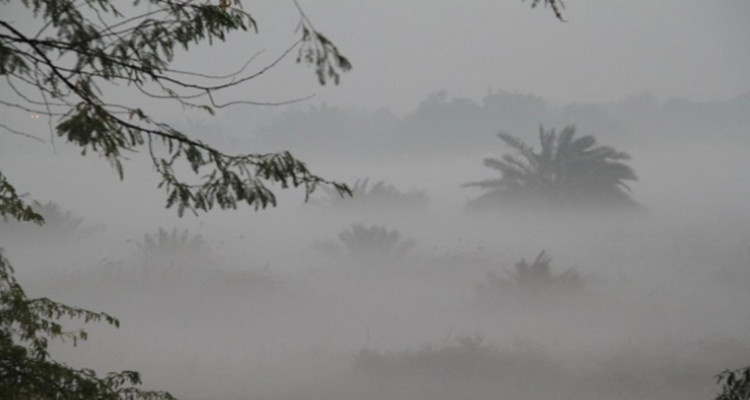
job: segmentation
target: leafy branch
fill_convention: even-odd
[[[44,298],[28,298],[14,276],[14,270],[0,248],[0,398],[35,399],[48,398],[121,400],[125,399],[168,400],[175,398],[166,392],[146,391],[136,388],[142,383],[139,374],[134,371],[111,372],[100,377],[91,369],[78,369],[51,359],[48,350],[49,340],[70,340],[75,347],[78,341],[86,340],[88,336],[85,330],[66,331],[59,321],[64,318],[81,320],[85,323],[102,322],[119,328],[119,321],[108,314],[69,306]]]
[[[34,211],[33,207],[25,202],[22,197],[17,193],[15,188],[9,183],[0,170],[0,216],[4,219],[10,217],[22,221],[27,221],[42,225],[43,219],[41,215]]]
[[[238,203],[245,203],[257,209],[276,205],[276,198],[269,186],[304,187],[306,200],[319,184],[329,185],[342,195],[351,193],[346,185],[326,180],[310,172],[305,164],[286,152],[267,154],[226,154],[154,118],[141,107],[110,102],[106,94],[110,86],[132,88],[152,99],[174,101],[183,106],[214,114],[215,109],[237,104],[276,104],[243,100],[220,101],[216,98],[227,89],[257,78],[283,60],[296,48],[305,56],[296,61],[314,65],[321,85],[332,79],[338,84],[340,72],[349,70],[352,66],[329,39],[315,29],[297,3],[300,14],[301,38],[270,63],[252,72],[247,68],[257,54],[252,55],[242,68],[229,74],[213,75],[171,68],[170,64],[178,50],[186,51],[196,44],[226,40],[229,34],[238,31],[257,32],[257,24],[252,15],[244,11],[239,0],[221,1],[217,5],[188,1],[176,2],[161,0],[137,1],[127,4],[129,17],[115,7],[123,4],[105,0],[78,3],[70,0],[27,1],[21,2],[43,25],[35,31],[31,26],[0,20],[0,72],[12,90],[1,96],[0,104],[55,120],[55,134],[82,148],[83,153],[91,151],[107,159],[122,179],[124,175],[122,161],[124,153],[146,149],[167,193],[167,207],[176,206],[180,216],[187,209],[193,212],[210,210],[215,205],[223,209],[236,208]],[[3,178],[2,183],[9,197],[2,197],[1,213],[15,215],[28,206],[19,197],[12,197],[13,186]],[[10,0],[0,0],[0,4],[9,4]]]
[[[745,400],[750,399],[750,367],[746,367],[735,370],[726,370],[716,376],[717,383],[722,385],[722,391],[716,398],[716,400]]]

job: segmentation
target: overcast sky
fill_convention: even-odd
[[[332,89],[317,87],[312,72],[301,67],[287,75],[281,70],[269,75],[265,81],[256,83],[249,91],[254,98],[274,100],[317,93],[317,101],[333,105],[354,105],[375,109],[384,106],[401,113],[412,110],[430,93],[443,89],[454,95],[480,99],[490,90],[505,90],[539,95],[555,103],[611,101],[642,92],[650,92],[662,98],[673,96],[706,101],[729,99],[750,91],[750,1],[698,1],[566,0],[565,23],[557,22],[549,9],[531,9],[528,2],[505,0],[417,0],[403,1],[325,0],[300,0],[301,4],[317,28],[335,42],[354,65],[354,70],[344,76],[340,86]],[[293,31],[297,21],[293,2],[246,2],[245,8],[258,18],[263,40],[244,46],[248,38],[241,38],[243,51],[233,51],[233,56],[248,55],[262,47],[268,56],[279,53],[283,46],[295,37]]]
[[[727,100],[750,91],[750,0],[566,0],[564,13],[567,23],[558,22],[549,8],[530,9],[530,1],[508,0],[298,0],[319,31],[327,35],[352,62],[354,69],[345,75],[338,87],[319,87],[311,69],[294,64],[294,57],[232,94],[232,99],[280,101],[317,94],[310,104],[349,105],[375,109],[386,107],[398,113],[410,112],[429,94],[444,89],[451,95],[480,99],[491,89],[538,95],[554,103],[615,101],[634,94],[649,92],[661,98],[678,97],[702,101]],[[260,35],[233,35],[227,45],[202,46],[178,57],[176,66],[217,74],[234,71],[259,50],[265,51],[255,64],[256,68],[274,59],[300,36],[294,30],[300,18],[292,0],[256,0],[243,2],[245,9],[257,19]],[[25,11],[13,21],[23,23]],[[19,9],[10,8],[8,12],[14,15]]]

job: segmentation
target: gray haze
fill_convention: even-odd
[[[319,100],[330,104],[363,106],[375,109],[386,106],[398,113],[413,109],[419,101],[436,90],[445,89],[456,95],[479,100],[488,90],[499,89],[539,95],[557,104],[576,102],[613,101],[633,94],[647,91],[663,98],[673,96],[701,101],[724,100],[744,93],[750,85],[750,56],[744,43],[750,35],[750,5],[740,1],[573,1],[565,3],[567,24],[556,23],[550,10],[529,11],[527,4],[511,1],[384,1],[330,1],[310,2],[307,10],[311,17],[353,60],[355,68],[340,87],[321,91],[301,72],[298,80],[289,81],[288,94],[302,95],[316,91]],[[260,2],[257,13],[263,30],[275,39],[283,39],[296,21],[292,4]],[[258,92],[275,98],[279,93],[277,81],[267,81],[268,86],[258,86]]]
[[[123,321],[120,330],[89,325],[90,340],[74,348],[65,343],[53,347],[55,357],[102,371],[129,369],[141,371],[147,388],[168,390],[181,399],[710,399],[717,391],[714,374],[750,364],[750,163],[750,51],[750,4],[741,1],[567,1],[563,24],[547,9],[532,10],[521,1],[302,1],[315,26],[330,37],[355,65],[338,87],[316,87],[312,71],[289,62],[229,96],[277,102],[317,94],[313,100],[282,107],[244,107],[222,110],[214,117],[155,103],[165,120],[219,148],[236,153],[291,150],[320,175],[345,182],[392,185],[399,195],[343,201],[319,191],[308,204],[300,191],[279,191],[279,208],[256,212],[246,209],[179,218],[169,209],[146,156],[130,154],[122,183],[103,160],[84,156],[58,139],[52,142],[45,122],[3,109],[2,117],[46,140],[45,144],[0,132],[0,168],[19,190],[42,202],[55,201],[62,223],[41,228],[0,223],[0,242],[29,293],[112,313]],[[496,176],[481,160],[510,152],[495,135],[506,131],[536,146],[539,126],[561,129],[574,123],[579,132],[633,156],[628,163],[639,176],[629,195],[643,207],[635,212],[530,210],[475,213],[466,206],[483,191],[461,185]],[[261,2],[256,13],[262,36],[183,55],[177,62],[217,74],[231,70],[261,48],[267,62],[294,40],[295,12],[292,2]],[[543,250],[551,259],[551,280],[526,286],[515,273],[518,261],[533,262]],[[400,235],[391,247],[377,240],[377,226]],[[364,245],[358,246],[344,239],[362,226]],[[222,54],[222,63],[203,64],[206,54]]]

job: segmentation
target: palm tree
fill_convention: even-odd
[[[630,189],[626,182],[638,180],[635,173],[624,161],[629,160],[630,156],[626,153],[618,151],[608,146],[597,145],[594,136],[575,137],[575,126],[568,126],[558,135],[553,129],[546,132],[542,126],[539,133],[540,151],[536,150],[518,138],[506,133],[499,133],[498,137],[519,154],[505,154],[500,159],[490,158],[484,159],[484,165],[500,172],[501,177],[466,184],[465,186],[478,187],[489,191],[471,202],[469,206],[483,208],[502,205],[548,206],[570,208],[589,208],[593,206],[616,206],[639,207],[629,196]]]

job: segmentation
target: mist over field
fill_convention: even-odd
[[[87,324],[88,342],[53,344],[51,354],[68,363],[102,371],[139,370],[146,388],[167,390],[181,399],[711,399],[717,394],[716,373],[750,365],[750,135],[750,57],[742,53],[750,8],[726,1],[710,6],[696,2],[598,2],[569,0],[565,25],[554,20],[548,11],[498,5],[494,2],[441,2],[427,11],[425,3],[355,2],[357,6],[332,2],[306,4],[311,16],[355,61],[350,84],[344,74],[340,88],[324,88],[314,100],[277,107],[241,106],[218,111],[216,116],[165,109],[167,122],[228,153],[260,153],[289,150],[318,175],[351,185],[355,197],[343,198],[321,186],[306,203],[302,190],[275,188],[279,206],[257,211],[248,208],[179,217],[174,209],[164,209],[165,197],[147,154],[127,154],[124,181],[103,161],[48,135],[46,120],[22,122],[47,143],[0,133],[0,169],[38,204],[47,221],[45,227],[0,220],[0,241],[28,294],[116,315],[122,327]],[[630,156],[626,161],[638,178],[628,184],[632,207],[535,207],[534,203],[477,209],[469,205],[487,191],[464,184],[501,177],[482,160],[517,153],[496,135],[509,133],[538,150],[540,129],[561,132],[567,127]],[[449,49],[478,55],[474,77],[467,66],[441,53],[439,44],[397,43],[389,53],[382,40],[425,36],[449,16],[455,17],[437,37]],[[259,91],[292,97],[308,93],[294,84],[272,76]],[[364,24],[366,17],[405,19],[399,11],[415,13],[413,29]],[[278,21],[284,12],[265,5],[257,18]],[[503,9],[495,29],[484,11]],[[561,62],[558,72],[550,75],[538,63]],[[610,39],[612,54],[592,54]],[[472,42],[470,46],[445,39],[450,33]],[[627,54],[642,56],[637,66],[627,63]],[[3,119],[21,118],[4,109]],[[692,50],[705,58],[684,58]],[[682,34],[693,42],[673,39]]]

